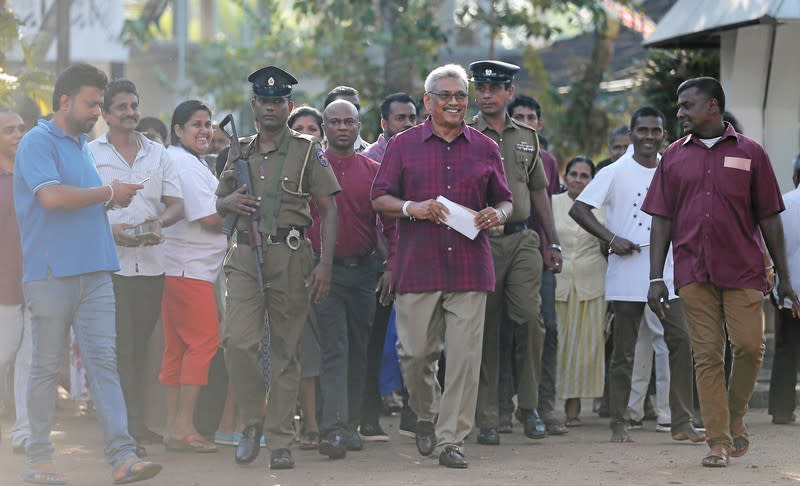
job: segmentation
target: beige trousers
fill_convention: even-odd
[[[405,384],[409,393],[409,404],[420,420],[433,422],[438,413],[436,424],[437,449],[452,444],[460,446],[473,428],[480,370],[484,320],[487,292],[439,292],[425,293],[406,293],[397,295],[395,305],[397,320],[398,354]],[[445,386],[443,393],[436,379],[437,361],[443,348],[446,354]]]
[[[694,353],[698,396],[709,445],[723,444],[729,449],[733,446],[729,423],[744,416],[761,366],[765,346],[762,307],[763,293],[752,289],[724,289],[709,283],[691,283],[679,289]],[[733,362],[727,391],[725,385],[724,370],[725,332],[726,327],[733,354]]]

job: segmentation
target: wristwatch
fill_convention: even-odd
[[[550,249],[552,249],[556,250],[561,253],[562,252],[562,248],[560,244],[555,243],[551,243],[549,246]]]

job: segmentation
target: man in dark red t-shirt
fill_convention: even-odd
[[[7,365],[14,364],[14,398],[16,414],[16,422],[12,432],[12,447],[15,453],[24,453],[26,442],[30,434],[30,425],[28,420],[26,398],[28,377],[30,370],[32,351],[31,344],[30,317],[25,308],[22,286],[23,262],[18,225],[15,213],[13,197],[13,175],[15,154],[25,128],[22,118],[16,112],[0,109],[0,227],[2,231],[0,238],[0,307],[0,323],[3,337],[0,341],[0,375],[4,372]]]
[[[370,190],[379,166],[376,162],[356,152],[353,147],[359,132],[360,124],[358,111],[351,102],[341,99],[330,103],[323,112],[323,128],[328,144],[325,156],[342,189],[335,197],[339,215],[330,293],[326,299],[314,304],[314,310],[318,324],[321,358],[320,373],[321,411],[319,452],[333,459],[343,458],[348,450],[359,450],[363,447],[357,430],[360,420],[361,401],[366,375],[368,341],[376,303],[374,295],[377,282],[377,264],[386,257],[376,255],[378,233],[377,216],[371,205]],[[312,224],[309,236],[316,254],[320,255],[320,220],[316,207],[312,205]]]
[[[749,438],[744,418],[762,360],[764,348],[763,295],[767,288],[767,278],[756,230],[760,228],[779,277],[778,301],[793,300],[793,309],[800,308],[788,272],[780,213],[785,207],[767,154],[757,142],[738,133],[722,119],[726,97],[717,79],[704,77],[687,80],[678,87],[678,117],[689,134],[667,147],[641,209],[652,215],[650,286],[647,303],[661,318],[669,295],[662,272],[669,243],[673,245],[675,287],[681,298],[693,346],[698,393],[710,451],[702,461],[704,467],[725,467],[729,456],[738,457],[748,452]],[[734,360],[727,391],[723,371],[726,330],[732,345]]]

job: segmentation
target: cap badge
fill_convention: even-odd
[[[270,77],[267,82],[269,86],[274,86],[275,82],[274,78],[272,77]]]
[[[493,73],[492,69],[486,69],[485,71],[485,75],[489,76],[490,75],[494,74]]]

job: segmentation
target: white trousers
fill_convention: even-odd
[[[627,413],[631,420],[641,421],[644,416],[644,403],[650,381],[653,362],[653,356],[655,352],[656,396],[655,410],[659,424],[671,424],[671,416],[669,402],[670,379],[669,356],[669,351],[664,339],[664,332],[662,324],[658,318],[646,305],[639,331],[635,351],[630,394]]]
[[[0,370],[13,363],[15,371],[14,376],[14,393],[16,421],[11,433],[12,447],[17,447],[30,436],[30,426],[27,411],[27,392],[32,356],[31,329],[30,315],[26,310],[24,305],[0,305],[0,332],[3,336],[0,340]]]

